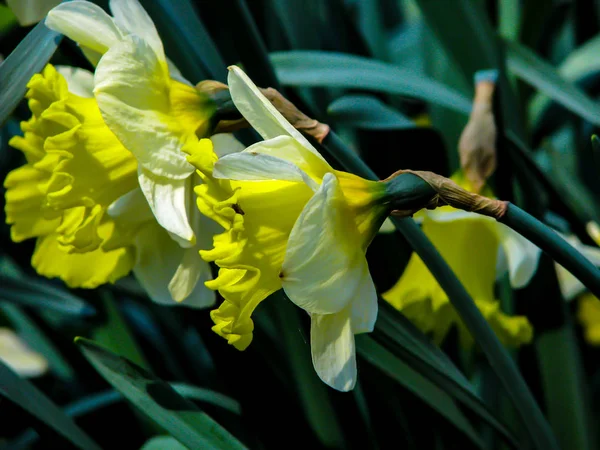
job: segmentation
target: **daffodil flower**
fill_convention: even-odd
[[[118,139],[137,158],[139,184],[157,220],[182,247],[194,247],[196,236],[190,224],[191,190],[191,176],[194,171],[182,151],[187,146],[197,145],[198,139],[196,133],[204,137],[214,106],[210,100],[189,84],[172,78],[161,40],[151,19],[137,0],[110,0],[110,6],[114,19],[95,4],[85,1],[66,2],[50,11],[45,23],[50,28],[65,35],[79,44],[83,52],[96,67],[94,78],[94,94],[105,122]]]
[[[13,240],[39,237],[32,263],[41,275],[62,278],[69,286],[90,288],[119,279],[132,270],[153,300],[167,304],[184,301],[189,306],[211,306],[216,296],[202,284],[210,278],[210,267],[196,257],[198,250],[210,245],[212,224],[193,209],[194,170],[181,151],[185,145],[198,145],[197,132],[202,133],[213,108],[208,98],[189,85],[166,60],[161,41],[151,20],[137,0],[115,0],[110,2],[114,18],[92,3],[84,1],[65,2],[49,12],[45,25],[76,40],[84,53],[97,68],[95,74],[68,68],[58,75],[51,66],[31,80],[28,96],[34,117],[22,126],[26,136],[12,140],[12,145],[24,151],[29,163],[7,177],[7,220],[12,226]]]
[[[30,238],[38,238],[31,263],[40,275],[62,278],[70,287],[93,288],[108,282],[114,282],[132,270],[151,298],[159,303],[172,304],[185,300],[188,306],[206,307],[214,303],[214,294],[202,284],[210,278],[210,267],[195,257],[199,247],[210,245],[210,235],[203,235],[204,240],[191,249],[182,249],[156,221],[139,187],[137,179],[137,162],[133,154],[126,149],[104,123],[92,92],[93,74],[80,69],[48,65],[41,74],[35,75],[28,85],[27,96],[32,114],[31,119],[20,124],[25,136],[15,136],[9,143],[24,153],[27,164],[11,172],[5,180],[7,221],[11,226],[11,238],[17,242]],[[194,214],[194,229],[207,229],[199,214]]]
[[[206,285],[221,292],[225,302],[210,314],[215,324],[213,329],[241,351],[251,343],[253,327],[251,314],[260,302],[273,292],[283,289],[291,301],[309,313],[311,320],[311,350],[314,367],[323,381],[338,390],[346,391],[353,388],[357,376],[354,335],[372,331],[377,315],[377,296],[365,256],[366,248],[389,212],[383,203],[385,184],[368,181],[351,174],[334,170],[302,135],[285,120],[244,73],[235,66],[230,68],[228,82],[232,98],[237,108],[256,131],[265,139],[242,152],[221,157],[216,162],[205,157],[208,151],[193,152],[188,159],[196,167],[203,181],[196,189],[200,211],[220,224],[226,231],[214,237],[214,249],[199,252],[205,260],[216,262],[220,269],[218,277]],[[210,146],[210,141],[204,140],[203,145]]]
[[[540,253],[537,247],[504,225],[491,218],[445,206],[432,211],[423,211],[414,216],[421,220],[423,230],[450,266],[469,293],[504,345],[515,346],[531,341],[533,330],[527,319],[521,316],[511,317],[504,313],[494,295],[494,283],[499,273],[508,273],[511,286],[517,288],[525,286],[535,272]],[[441,342],[453,324],[459,325],[459,335],[464,346],[472,345],[472,338],[451,305],[446,294],[417,255],[413,253],[404,272],[398,281],[390,290],[383,294],[383,298],[403,313],[425,332],[431,334],[436,342]],[[458,173],[452,179],[462,187],[471,191],[471,185],[462,174]],[[491,198],[491,191],[483,194]]]

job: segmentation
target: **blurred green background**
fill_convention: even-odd
[[[311,366],[307,316],[276,294],[262,304],[255,315],[255,339],[247,351],[239,352],[214,333],[208,311],[152,304],[132,276],[96,290],[69,290],[59,281],[39,278],[29,264],[35,242],[13,243],[3,219],[0,228],[0,327],[9,328],[47,361],[48,369],[34,377],[18,376],[0,365],[0,449],[88,448],[94,440],[101,448],[154,449],[247,447],[255,449],[308,448],[339,449],[476,449],[535,448],[497,376],[478,349],[461,350],[455,332],[438,348],[389,305],[382,303],[375,333],[357,337],[360,382],[352,393],[337,393],[321,383]],[[448,176],[458,168],[457,141],[468,119],[475,71],[494,68],[501,72],[493,108],[498,126],[498,169],[490,182],[498,198],[510,200],[559,231],[576,235],[584,244],[595,245],[585,226],[600,219],[599,155],[591,140],[600,122],[600,2],[589,0],[232,0],[141,0],[160,32],[167,54],[192,83],[211,78],[225,82],[227,65],[239,63],[259,86],[274,86],[310,116],[331,125],[342,138],[382,179],[401,168],[429,170]],[[600,378],[599,349],[583,337],[585,331],[577,320],[578,300],[567,302],[560,295],[553,263],[545,255],[533,280],[524,290],[511,291],[505,279],[496,284],[504,310],[528,316],[536,331],[533,343],[511,352],[562,449],[598,448]],[[5,59],[30,32],[33,39],[20,49],[18,71],[0,65],[0,108],[4,114],[0,136],[0,179],[23,162],[21,153],[7,146],[9,138],[20,133],[19,122],[29,117],[28,105],[7,87],[23,84],[48,61],[92,69],[74,43],[64,38],[52,55],[54,38],[39,27],[21,27],[6,6],[0,7],[0,53]],[[378,235],[368,251],[370,267],[379,292],[385,292],[398,280],[411,254],[409,246],[398,232]],[[254,137],[247,132],[238,136],[249,145]],[[72,342],[77,335],[90,339],[102,347],[88,341]]]

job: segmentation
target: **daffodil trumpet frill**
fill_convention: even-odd
[[[122,246],[105,252],[102,247],[117,231],[114,222],[106,212],[110,204],[136,186],[137,163],[133,157],[106,128],[94,100],[70,93],[64,77],[49,65],[29,82],[27,96],[33,117],[20,125],[25,135],[12,137],[10,145],[22,151],[27,161],[26,165],[12,171],[5,180],[6,194],[6,220],[11,226],[11,238],[17,242],[30,238],[38,238],[31,263],[39,273],[48,277],[59,277],[72,287],[92,288],[107,282],[113,282],[127,274],[133,266],[135,258],[132,247]]]

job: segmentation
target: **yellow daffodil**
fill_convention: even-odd
[[[446,206],[432,211],[424,211],[416,215],[422,220],[422,229],[454,271],[503,343],[514,346],[529,342],[532,337],[533,330],[527,319],[521,316],[511,317],[502,312],[494,294],[494,284],[499,270],[504,273],[508,271],[511,284],[514,288],[524,287],[535,272],[540,252],[538,248],[516,233],[491,218]],[[401,278],[383,297],[425,332],[431,334],[436,342],[441,342],[453,324],[459,325],[459,335],[463,344],[467,346],[471,345],[472,339],[451,305],[445,293],[417,255],[413,254]],[[469,182],[460,173],[452,178],[466,190],[472,190]],[[491,196],[489,191],[483,195]]]
[[[114,18],[105,13],[99,6],[86,1],[65,2],[49,12],[45,25],[77,42],[90,61],[97,66],[94,75],[94,95],[106,124],[119,140],[137,158],[139,184],[158,222],[184,247],[194,247],[196,236],[190,224],[191,185],[194,169],[187,161],[183,152],[184,146],[197,144],[198,136],[206,132],[214,107],[210,100],[189,84],[172,78],[161,40],[151,19],[137,0],[110,0],[110,6]]]
[[[38,242],[32,262],[39,273],[51,277],[58,276],[71,286],[91,288],[122,277],[132,269],[153,300],[168,304],[185,300],[188,306],[210,306],[216,297],[202,283],[210,279],[210,267],[196,256],[199,249],[210,245],[213,225],[193,208],[194,169],[181,152],[184,145],[199,145],[195,132],[202,129],[212,112],[212,103],[187,83],[172,68],[170,77],[161,42],[150,18],[136,0],[116,0],[111,2],[114,19],[97,6],[85,1],[64,2],[49,13],[45,24],[79,42],[84,53],[97,68],[95,74],[71,68],[58,73],[50,66],[30,81],[28,96],[33,118],[23,124],[24,137],[14,139],[11,144],[25,153],[28,164],[7,177],[7,216],[15,241],[38,236]],[[129,99],[142,109],[125,104]],[[149,70],[142,74],[137,70],[142,66]]]
[[[381,203],[386,191],[383,183],[367,181],[351,174],[334,170],[302,135],[283,118],[246,75],[238,67],[231,67],[228,82],[233,102],[253,128],[265,139],[242,152],[218,158],[210,157],[210,140],[202,141],[206,148],[193,151],[189,159],[196,167],[203,181],[196,189],[200,211],[220,224],[226,231],[214,237],[214,249],[199,252],[205,260],[215,262],[220,268],[218,277],[206,284],[221,293],[225,301],[211,315],[215,324],[213,329],[239,350],[243,350],[251,343],[253,330],[252,311],[270,294],[282,288],[291,301],[308,312],[311,318],[311,349],[314,366],[322,380],[336,389],[344,391],[352,389],[356,381],[355,334],[372,331],[377,315],[377,297],[365,256],[366,248],[387,215],[387,208]]]
[[[30,349],[11,329],[2,327],[0,329],[0,360],[18,374],[24,377],[34,377],[42,375],[48,370],[48,361],[40,354]]]

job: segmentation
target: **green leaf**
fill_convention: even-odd
[[[342,53],[319,51],[290,51],[272,53],[270,56],[280,82],[284,85],[300,87],[330,87],[369,90],[417,98],[426,101],[442,105],[467,115],[471,109],[471,102],[464,96],[451,88],[425,76],[384,63],[367,58]]]
[[[171,436],[155,436],[146,442],[139,450],[187,450],[189,449]]]
[[[339,423],[335,409],[331,403],[327,391],[327,387],[318,377],[312,365],[309,347],[298,330],[302,328],[297,309],[286,296],[283,289],[273,294],[274,300],[266,304],[274,309],[274,316],[279,327],[279,334],[285,347],[293,382],[308,422],[318,438],[325,448],[343,448],[344,435]]]
[[[594,427],[591,419],[588,401],[590,398],[585,385],[583,376],[579,350],[571,327],[567,324],[555,330],[546,331],[539,336],[535,342],[541,375],[541,383],[544,389],[544,395],[547,407],[549,420],[563,447],[583,450],[597,448],[594,444]]]
[[[327,112],[329,116],[339,124],[366,129],[375,129],[383,130],[412,128],[416,126],[412,121],[395,109],[387,105],[375,97],[366,95],[347,95],[338,99],[329,105]]]
[[[190,0],[145,0],[144,6],[152,17],[164,43],[167,54],[187,78],[194,84],[204,79],[209,78],[224,82],[226,79],[227,67]]]
[[[507,66],[513,73],[569,110],[596,125],[600,125],[600,106],[589,97],[579,88],[559,75],[555,68],[527,48],[514,42],[506,42],[507,48]],[[532,103],[529,113],[529,118],[533,124],[540,117],[539,105]]]
[[[469,408],[492,427],[509,444],[517,448],[517,440],[511,432],[487,407],[476,392],[471,384],[444,353],[427,338],[404,316],[396,311],[384,300],[380,300],[380,308],[375,332],[373,338],[400,358],[413,369],[417,371],[454,398]]]
[[[174,390],[183,397],[208,403],[220,407],[233,413],[233,414],[240,415],[242,411],[239,402],[225,395],[212,390],[198,387],[183,383],[169,383]]]
[[[118,309],[112,293],[104,288],[101,293],[103,303],[106,316],[104,323],[94,329],[92,335],[95,341],[114,352],[123,355],[133,362],[145,368],[149,367],[127,325],[123,319]]]
[[[474,444],[483,449],[482,441],[472,425],[457,406],[449,395],[421,375],[367,335],[355,336],[357,353],[363,358],[420,398],[465,434]]]
[[[245,448],[239,441],[212,419],[193,404],[177,393],[171,386],[125,358],[118,356],[99,346],[92,341],[77,337],[76,342],[85,357],[110,384],[120,392],[142,412],[159,425],[163,427],[176,439],[191,449],[241,449]]]
[[[45,27],[44,23],[40,21],[0,65],[0,125],[4,122],[25,95],[27,85],[31,77],[42,70],[54,53],[61,39],[61,35]]]
[[[575,82],[587,76],[600,71],[600,59],[596,58],[600,51],[600,36],[591,39],[571,53],[556,69],[557,73],[568,82]],[[543,114],[550,104],[551,100],[548,96],[540,92],[533,97],[529,105],[529,115],[535,125],[539,121]]]
[[[95,309],[84,301],[65,290],[54,286],[46,281],[21,274],[17,277],[0,274],[0,300],[2,300],[21,305],[33,307],[41,309],[50,309],[65,314],[80,316],[90,316],[95,314]]]
[[[39,328],[36,324],[20,307],[8,303],[0,304],[0,309],[7,317],[17,332],[27,343],[31,348],[44,356],[48,360],[51,371],[57,376],[65,381],[71,381],[75,378],[75,374],[71,366],[52,342]]]
[[[72,417],[79,417],[94,413],[98,410],[124,400],[123,396],[120,392],[110,389],[81,398],[65,406],[64,409],[65,413]],[[173,389],[183,397],[212,404],[238,415],[241,414],[241,407],[239,403],[231,398],[217,392],[181,383],[169,383]],[[29,429],[17,438],[9,443],[9,448],[14,449],[30,448],[39,437],[35,431]]]
[[[28,381],[21,378],[16,374],[0,360],[0,394],[18,405],[30,414],[34,416],[70,441],[76,446],[82,449],[100,450],[100,448],[83,430],[78,427],[70,417],[32,384]]]

